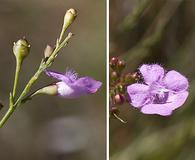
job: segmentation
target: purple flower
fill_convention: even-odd
[[[139,69],[139,70],[143,77],[145,84],[137,83],[128,86],[127,89],[128,95],[129,93],[130,101],[131,105],[135,107],[135,108],[139,108],[142,113],[147,114],[156,114],[164,116],[168,116],[172,114],[172,111],[178,108],[183,105],[187,98],[189,93],[188,94],[188,90],[189,84],[187,78],[182,75],[176,71],[172,70],[166,73],[164,69],[159,65],[155,64],[151,65],[143,64]]]
[[[47,75],[56,79],[60,80],[60,81],[56,83],[58,95],[59,95],[65,98],[77,98],[85,95],[94,93],[101,87],[102,83],[93,79],[89,77],[84,77],[78,78],[78,74],[72,70],[70,70],[65,73],[65,74],[52,71],[46,71],[46,73]]]

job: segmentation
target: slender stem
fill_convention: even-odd
[[[68,44],[69,40],[73,35],[73,33],[69,33],[62,43],[61,44],[57,44],[57,46],[51,55],[46,62],[47,67],[49,67],[52,63],[53,61],[56,57],[60,49],[64,47]],[[60,41],[56,42],[59,43],[59,42]]]
[[[17,106],[12,106],[14,107],[10,107],[0,122],[0,128],[2,128],[5,123],[13,113],[15,111],[16,107]]]
[[[34,84],[39,77],[42,72],[43,72],[46,67],[42,67],[44,68],[40,68],[29,81],[21,94],[18,99],[15,103],[14,105],[15,105],[19,106],[21,101],[23,98],[24,97],[25,97],[30,90],[32,85]]]
[[[13,99],[15,96],[17,87],[19,76],[20,71],[22,63],[22,61],[18,59],[16,59],[16,67],[15,76],[13,90],[12,95],[13,93]]]
[[[58,42],[60,43],[62,39],[65,32],[63,28],[60,34],[60,38],[59,36]]]
[[[66,45],[71,37],[72,37],[73,34],[71,33],[69,33],[67,37],[65,39],[53,52],[45,64],[43,61],[42,61],[38,70],[30,80],[27,84],[23,91],[18,99],[15,104],[16,105],[20,104],[20,103],[22,100],[30,90],[31,87],[36,81],[39,77],[42,72],[51,65],[56,56],[60,49]]]
[[[71,24],[63,24],[63,26],[59,37],[58,41],[60,44],[62,40],[65,33],[65,32],[69,26]]]
[[[5,123],[8,119],[13,113],[16,108],[17,107],[13,105],[13,100],[14,102],[12,94],[10,92],[9,103],[9,109],[8,110],[0,122],[0,128],[2,128]]]

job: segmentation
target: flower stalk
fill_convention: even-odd
[[[13,52],[16,58],[16,67],[15,76],[13,90],[12,95],[13,93],[13,99],[14,99],[16,92],[16,90],[18,82],[20,70],[24,59],[27,57],[30,51],[30,46],[28,42],[25,38],[18,40],[15,44],[14,42],[13,51]]]
[[[21,48],[18,49],[19,46],[17,44],[16,46],[17,43],[22,44],[21,46],[24,47],[23,44],[20,40],[16,43],[14,46],[13,50],[16,57],[16,70],[14,83],[13,90],[13,94],[10,93],[9,105],[9,109],[8,110],[1,120],[0,123],[0,128],[2,128],[9,118],[14,112],[16,108],[20,106],[24,102],[26,96],[29,92],[34,83],[37,81],[41,74],[44,70],[51,66],[54,60],[57,56],[60,50],[67,45],[69,41],[73,35],[72,33],[68,33],[67,37],[63,40],[63,38],[64,34],[67,29],[72,23],[74,20],[76,16],[74,18],[70,19],[70,21],[68,25],[67,24],[65,28],[63,25],[62,31],[59,38],[57,40],[55,48],[51,54],[46,61],[43,58],[38,69],[26,85],[24,89],[17,100],[15,100],[15,97],[19,74],[21,67],[23,59],[28,55],[22,53],[27,53],[26,51],[24,52],[24,48],[21,49]],[[17,50],[21,51],[20,53],[15,51],[19,51]]]

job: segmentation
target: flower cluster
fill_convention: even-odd
[[[139,75],[136,73],[124,73],[124,70],[126,66],[126,62],[125,61],[120,59],[117,57],[112,57],[109,64],[110,66],[110,86],[109,90],[110,90],[109,96],[110,102],[110,116],[118,119],[123,122],[124,122],[119,116],[119,111],[118,106],[123,104],[128,101],[128,95],[126,91],[127,86],[139,79]]]

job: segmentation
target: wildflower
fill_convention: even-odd
[[[188,90],[189,84],[187,78],[182,75],[176,71],[172,70],[166,73],[164,69],[159,65],[155,64],[151,65],[145,64],[139,68],[139,70],[142,75],[144,80],[143,84],[139,83],[135,83],[127,87],[127,91],[129,95],[131,105],[135,107],[135,108],[139,108],[142,113],[147,114],[156,114],[164,116],[168,116],[172,114],[172,111],[178,108],[183,105],[187,98],[189,93],[188,94]]]
[[[101,87],[102,83],[93,79],[89,77],[84,77],[78,78],[78,74],[74,71],[73,70],[69,70],[64,74],[51,71],[46,71],[46,73],[47,75],[56,79],[60,80],[60,81],[56,83],[57,89],[57,94],[65,98],[78,98],[78,97],[97,92],[100,87]]]

